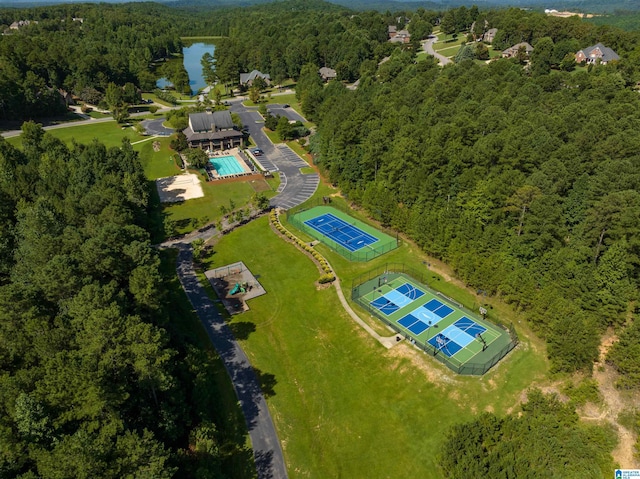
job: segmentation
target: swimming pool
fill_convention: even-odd
[[[227,176],[229,175],[245,173],[245,170],[242,166],[238,161],[235,156],[220,156],[218,157],[214,157],[209,159],[209,161],[215,169],[220,176]]]

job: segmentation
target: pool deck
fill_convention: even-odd
[[[219,151],[209,153],[209,158],[214,159],[217,157],[234,157],[244,172],[225,175],[220,175],[210,162],[206,168],[210,180],[218,180],[248,176],[255,174],[248,165],[252,163],[245,158],[243,153],[237,148]]]

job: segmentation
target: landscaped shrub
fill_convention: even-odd
[[[332,282],[335,280],[335,276],[332,274],[323,274],[318,280],[318,281],[320,284],[324,284]]]

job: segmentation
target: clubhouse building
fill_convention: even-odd
[[[236,147],[243,148],[244,138],[243,133],[235,128],[228,110],[221,111],[196,113],[189,115],[189,126],[183,132],[190,148],[198,148],[211,151],[232,149]]]

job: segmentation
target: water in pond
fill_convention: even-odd
[[[189,83],[193,94],[197,93],[197,91],[207,86],[203,76],[201,61],[203,55],[207,52],[214,56],[215,45],[208,43],[197,42],[183,48],[183,63],[189,77]],[[156,83],[159,88],[165,88],[171,85],[169,81],[165,78],[160,78]]]

